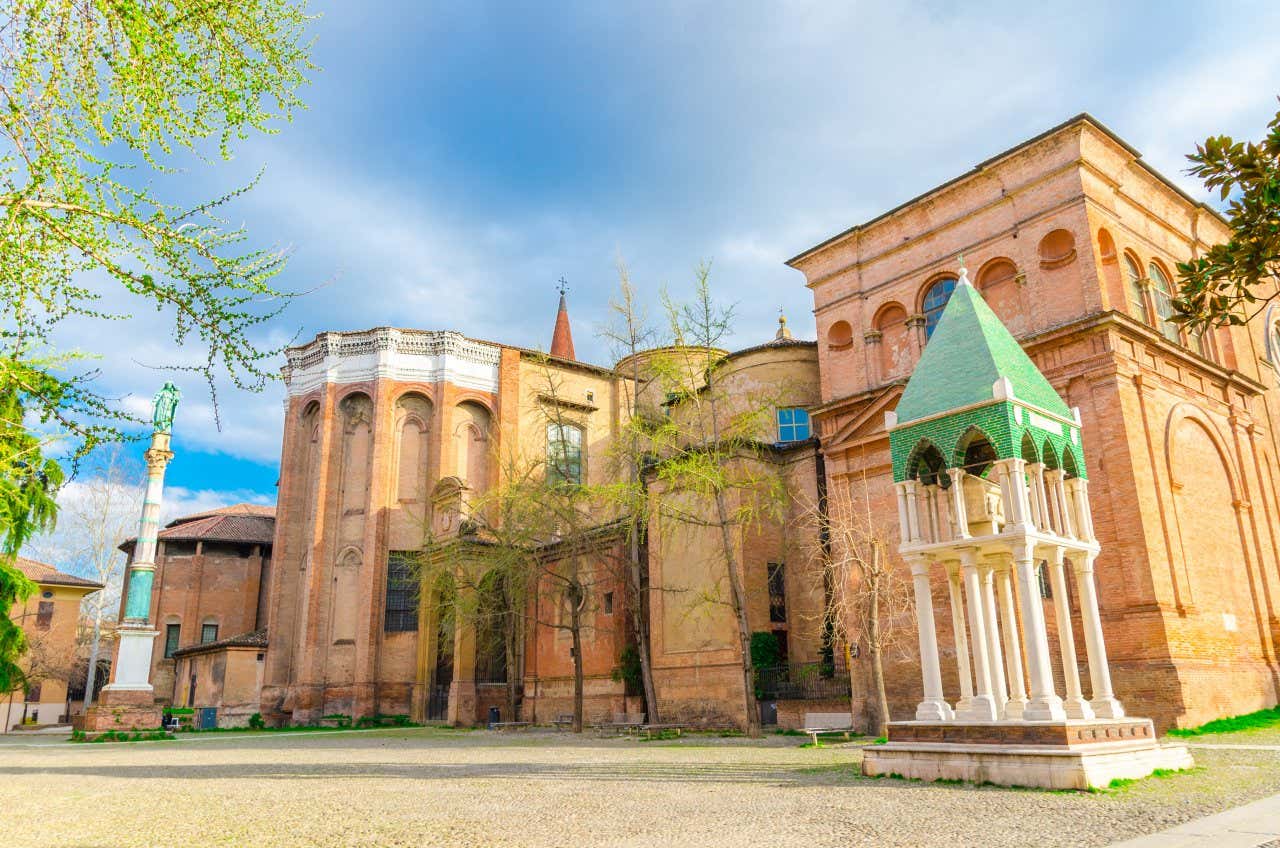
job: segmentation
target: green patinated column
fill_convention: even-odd
[[[150,607],[165,471],[173,456],[170,446],[173,418],[180,393],[172,383],[167,383],[155,397],[151,441],[145,456],[148,474],[141,516],[132,560],[129,567],[124,617],[119,633],[120,638],[114,682],[107,689],[138,692],[151,690],[149,679],[153,641],[156,634],[151,625]]]

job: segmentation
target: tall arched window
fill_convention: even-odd
[[[1170,282],[1158,264],[1153,261],[1149,265],[1149,275],[1152,282],[1152,295],[1156,311],[1160,320],[1159,331],[1168,339],[1176,343],[1180,342],[1180,337],[1178,325],[1170,320],[1174,313],[1172,302],[1172,296]]]
[[[552,422],[547,425],[547,444],[546,448],[547,464],[547,480],[551,483],[568,483],[580,486],[583,478],[582,457],[583,430],[579,427],[571,424]]]
[[[946,305],[955,289],[957,282],[956,278],[943,278],[933,283],[926,292],[922,305],[925,322],[926,338],[931,336],[939,321]]]
[[[1144,323],[1150,324],[1151,320],[1143,291],[1142,276],[1138,262],[1131,256],[1127,254],[1123,256],[1126,276],[1126,289],[1132,314]]]

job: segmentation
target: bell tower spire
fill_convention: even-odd
[[[550,349],[550,355],[559,358],[571,360],[576,360],[566,302],[567,284],[562,276],[559,281],[558,290],[560,294],[559,303]]]

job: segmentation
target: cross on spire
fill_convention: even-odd
[[[560,295],[563,296],[568,292],[568,286],[567,282],[563,276],[561,276],[558,281],[558,285],[557,288]]]

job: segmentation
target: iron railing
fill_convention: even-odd
[[[783,665],[756,669],[756,695],[758,700],[820,700],[850,698],[851,694],[850,678],[847,665],[843,660],[835,662],[818,662]]]

